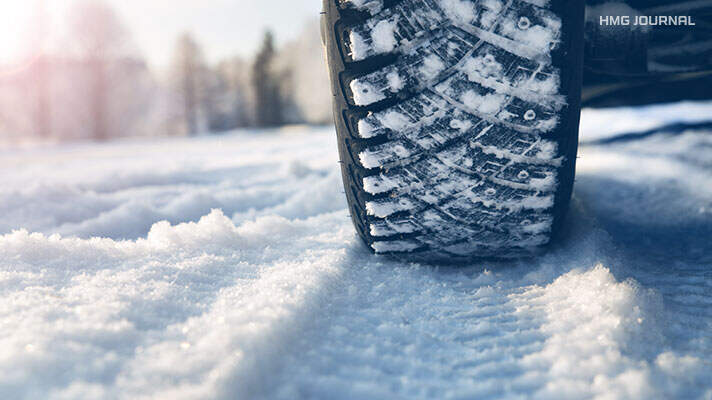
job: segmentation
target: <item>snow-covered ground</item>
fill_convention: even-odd
[[[482,262],[458,269],[401,263],[370,254],[354,235],[343,197],[332,129],[296,128],[288,131],[239,133],[224,136],[0,150],[0,399],[107,399],[380,398],[694,398],[712,398],[712,132],[657,133],[641,139],[582,148],[574,200],[563,241],[539,259],[505,263]],[[663,107],[583,112],[584,141],[677,122],[687,111],[712,116],[712,103],[698,103]]]

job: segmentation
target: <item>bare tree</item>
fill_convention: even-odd
[[[84,1],[77,4],[72,11],[71,27],[75,44],[74,49],[86,65],[88,69],[89,89],[89,103],[93,137],[97,140],[106,140],[111,134],[108,122],[109,93],[110,89],[109,68],[110,64],[128,53],[128,33],[112,9],[101,1]]]
[[[33,67],[34,84],[35,109],[34,118],[36,131],[39,136],[45,138],[51,136],[52,132],[50,91],[51,75],[51,65],[47,56],[43,54],[36,61]]]
[[[273,36],[271,32],[267,31],[264,36],[262,45],[257,55],[253,65],[252,82],[254,93],[255,119],[256,125],[262,127],[277,126],[283,124],[283,103],[280,94],[280,85],[278,76],[275,72],[274,60],[276,55]]]
[[[205,80],[204,93],[202,105],[209,128],[211,132],[217,132],[230,130],[245,124],[245,110],[244,97],[245,93],[241,86],[241,82],[236,80],[236,73],[241,72],[231,70],[235,65],[228,61],[223,61],[214,68],[205,69]]]
[[[218,72],[225,80],[229,94],[229,102],[228,107],[233,127],[244,127],[249,126],[252,122],[249,116],[253,115],[252,105],[250,101],[253,97],[250,82],[250,64],[239,57],[234,57],[220,63],[217,68]]]
[[[200,107],[202,102],[202,92],[204,85],[204,79],[205,66],[201,48],[194,38],[189,33],[185,33],[179,37],[175,52],[175,72],[178,78],[178,90],[182,96],[183,110],[187,132],[190,136],[196,134],[199,130]]]
[[[49,24],[49,17],[46,6],[46,2],[41,1],[33,3],[33,17],[34,23],[31,29],[30,45],[36,53],[34,62],[31,68],[31,75],[33,78],[31,95],[34,99],[33,109],[34,130],[41,137],[46,138],[52,135],[51,106],[51,99],[50,92],[52,65],[50,58],[46,53],[47,47],[46,42],[49,36],[48,28]]]
[[[287,99],[289,108],[286,113],[291,120],[288,122],[305,122],[315,124],[324,124],[332,122],[331,93],[324,55],[320,37],[318,20],[310,20],[305,25],[301,33],[282,47],[277,58],[277,68],[285,79],[281,81],[283,97]],[[295,121],[294,118],[302,119]]]

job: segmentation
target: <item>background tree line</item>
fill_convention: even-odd
[[[330,95],[316,20],[308,22],[298,37],[278,48],[271,33],[267,31],[253,59],[235,57],[212,64],[206,62],[200,44],[189,32],[176,39],[172,64],[168,71],[156,72],[151,70],[131,42],[131,35],[111,8],[100,2],[83,2],[73,10],[68,41],[65,51],[60,55],[42,52],[27,65],[0,73],[0,138],[7,140],[45,139],[56,140],[86,139],[103,140],[123,136],[190,135],[222,132],[238,128],[260,128],[302,123],[325,124],[331,121]]]

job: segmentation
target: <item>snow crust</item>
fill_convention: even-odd
[[[246,132],[217,137],[69,145],[57,147],[0,150],[0,296],[0,392],[5,399],[47,399],[416,398],[622,398],[712,398],[712,282],[710,278],[712,221],[711,132],[663,133],[633,142],[582,148],[576,191],[563,242],[536,259],[498,263],[490,261],[455,267],[403,263],[369,253],[356,237],[344,202],[333,130],[300,129],[282,132]],[[628,118],[631,125],[669,124],[710,106],[700,103],[602,111],[584,111],[583,141],[606,127],[597,116]],[[371,226],[372,234],[410,231],[407,222]],[[393,211],[373,205],[369,211],[385,215]],[[410,246],[407,239],[377,246]]]

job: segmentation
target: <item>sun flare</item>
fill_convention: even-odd
[[[42,52],[47,50],[48,45],[57,21],[57,18],[65,8],[66,4],[72,2],[57,0],[38,0],[32,1],[11,0],[7,1],[0,1],[0,65],[10,65],[24,62]]]

